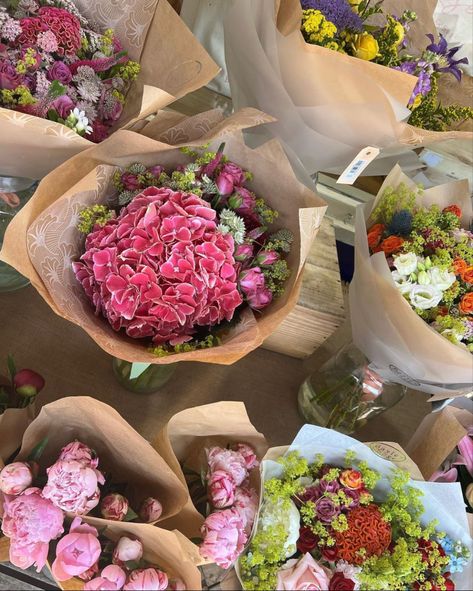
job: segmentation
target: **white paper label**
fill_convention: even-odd
[[[130,379],[134,379],[139,377],[151,364],[149,363],[133,362],[132,365],[130,373]]]
[[[350,163],[337,180],[337,184],[345,184],[352,185],[358,177],[373,160],[379,155],[381,149],[371,146],[367,146],[366,148],[362,149]]]

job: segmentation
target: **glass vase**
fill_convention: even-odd
[[[141,374],[134,378],[130,377],[133,363],[116,358],[113,358],[113,371],[120,385],[129,391],[136,393],[145,394],[155,393],[167,383],[174,373],[176,368],[177,363],[167,364],[152,364],[144,370]]]
[[[2,245],[6,229],[13,218],[21,209],[31,197],[36,189],[37,182],[30,179],[18,177],[8,177],[0,175],[0,249]],[[12,267],[0,260],[0,292],[7,292],[19,289],[29,284],[29,280],[18,272]]]
[[[369,360],[350,342],[344,346],[330,359],[316,371],[309,376],[300,387],[298,398],[299,411],[307,422],[336,430],[345,434],[350,434],[370,420],[392,407],[400,401],[407,391],[406,387],[383,379],[370,364]]]

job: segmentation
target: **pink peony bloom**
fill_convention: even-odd
[[[107,565],[102,571],[100,577],[91,580],[84,585],[84,590],[103,591],[114,591],[122,589],[126,579],[126,574],[124,570],[118,566],[114,565]]]
[[[245,461],[246,466],[249,471],[253,469],[259,467],[259,461],[254,450],[251,446],[241,443],[237,443],[239,444],[233,446],[234,451],[235,451],[242,455]]]
[[[122,567],[127,561],[140,561],[143,555],[143,546],[140,540],[136,539],[132,539],[125,536],[122,536],[117,543],[113,552],[113,563]]]
[[[105,482],[103,475],[99,470],[86,465],[80,461],[70,460],[59,460],[47,469],[48,480],[42,494],[46,498],[51,500],[56,506],[65,511],[83,515],[88,513],[99,503],[100,493],[98,485]]]
[[[139,512],[139,516],[143,522],[147,523],[151,523],[158,520],[161,517],[163,509],[162,505],[158,499],[152,497],[148,497],[141,504]]]
[[[225,509],[225,510],[213,512],[207,517],[201,529],[203,541],[200,547],[200,552],[203,557],[213,561],[222,568],[227,569],[231,567],[243,550],[247,539],[242,519],[236,510],[232,509]]]
[[[21,462],[14,462],[7,465],[0,471],[0,490],[7,495],[18,495],[31,486],[33,479],[33,475],[30,467],[27,463]]]
[[[98,468],[99,460],[94,451],[92,450],[86,445],[76,440],[63,447],[58,458],[59,460],[76,461],[93,468]]]
[[[101,547],[98,538],[98,533],[97,529],[82,522],[80,517],[76,517],[72,522],[68,534],[63,537],[58,543],[56,549],[56,557],[52,565],[52,572],[55,578],[59,581],[64,581],[84,573],[96,564],[99,559],[101,552]]]
[[[98,313],[102,312],[115,330],[125,329],[128,336],[135,338],[151,337],[155,344],[169,343],[173,345],[190,340],[197,326],[213,326],[233,317],[234,311],[242,302],[236,283],[233,237],[218,232],[215,220],[216,213],[207,202],[194,195],[173,191],[167,188],[150,187],[135,197],[127,207],[123,208],[119,216],[88,235],[86,241],[86,250],[79,263],[73,263],[75,274]]]
[[[240,286],[250,307],[257,310],[264,308],[272,301],[272,293],[265,285],[265,279],[264,275],[259,267],[254,267],[243,271],[240,275]]]
[[[235,492],[234,508],[239,514],[244,526],[246,534],[249,536],[251,532],[259,503],[258,500],[258,496],[255,489],[251,488],[237,488]]]
[[[211,472],[207,483],[210,500],[213,506],[219,509],[222,509],[231,506],[234,502],[234,498],[236,486],[234,480],[228,473],[222,470],[215,470],[217,471]]]
[[[206,450],[209,469],[209,474],[206,478],[210,478],[210,474],[217,471],[223,471],[233,478],[235,486],[240,486],[247,477],[248,473],[244,457],[239,452],[218,447],[214,447]]]
[[[168,577],[165,573],[155,568],[147,568],[145,569],[138,569],[133,571],[129,574],[128,579],[123,589],[126,591],[155,591],[166,590],[168,586]]]
[[[87,582],[91,580],[97,575],[99,571],[99,567],[98,562],[97,562],[85,572],[78,575],[78,579],[79,578],[85,582]]]
[[[123,521],[129,509],[129,502],[124,496],[117,493],[112,493],[103,498],[100,503],[100,510],[102,518],[117,521]]]
[[[295,591],[299,590],[310,591],[324,591],[328,589],[331,575],[331,571],[318,564],[310,554],[306,553],[301,558],[288,560],[280,569],[277,576],[277,589],[283,591]]]
[[[25,490],[21,495],[14,497],[4,496],[2,527],[3,534],[10,538],[10,562],[21,569],[26,569],[35,564],[39,573],[46,563],[49,547],[49,542],[63,534],[63,512],[41,496],[41,491],[38,487]]]

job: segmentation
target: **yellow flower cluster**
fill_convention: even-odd
[[[25,53],[22,59],[18,61],[16,67],[16,71],[21,74],[26,74],[28,68],[35,66],[37,61],[36,52],[34,48],[28,48]]]
[[[8,90],[6,89],[0,90],[0,95],[3,101],[4,102],[11,105],[19,105],[24,106],[33,104],[37,102],[37,101],[32,95],[29,89],[25,85],[21,85],[12,90]]]
[[[303,16],[301,29],[310,43],[322,44],[326,41],[333,39],[337,32],[337,27],[325,18],[321,11],[313,9],[303,10]],[[335,50],[338,46],[333,40],[329,43],[337,47],[330,47]]]

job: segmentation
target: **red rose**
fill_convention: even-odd
[[[299,538],[297,542],[297,550],[304,554],[310,552],[317,547],[318,540],[314,533],[312,532],[310,528],[304,526],[300,528],[300,533]]]
[[[323,558],[328,561],[330,562],[334,562],[337,560],[338,556],[338,552],[335,546],[329,547],[325,546],[321,548],[320,549]]]
[[[342,572],[336,572],[331,579],[329,585],[329,591],[353,591],[355,587],[355,583],[352,579],[346,578]]]

